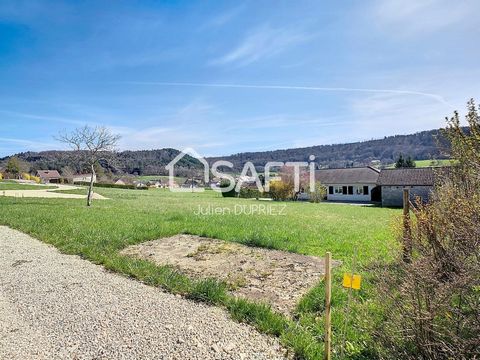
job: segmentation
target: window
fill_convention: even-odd
[[[329,194],[334,194],[334,187],[333,186],[329,186]]]
[[[339,186],[336,186],[335,189],[335,194],[343,194],[343,187]]]
[[[348,186],[348,193],[349,195],[353,195],[353,186]]]
[[[342,189],[342,193],[346,195],[347,193],[348,195],[348,187],[347,186],[343,186]]]
[[[369,187],[367,186],[363,186],[363,194],[365,195],[369,195]]]
[[[358,195],[362,195],[363,193],[363,187],[359,186],[358,186],[354,189],[356,190],[356,194]]]

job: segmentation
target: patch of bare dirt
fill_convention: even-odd
[[[281,251],[250,247],[236,243],[189,235],[177,235],[172,237],[156,240],[128,247],[122,251],[123,255],[132,256],[152,261],[160,265],[171,265],[177,268],[182,273],[195,278],[213,277],[226,282],[234,295],[257,301],[267,302],[282,313],[289,314],[303,295],[324,276],[324,261],[320,258]]]

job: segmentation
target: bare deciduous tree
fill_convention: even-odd
[[[114,152],[120,136],[113,133],[105,127],[90,127],[86,125],[84,127],[78,128],[70,133],[63,133],[59,135],[58,140],[69,145],[76,154],[81,162],[90,169],[91,176],[87,199],[87,206],[91,206],[93,195],[93,186],[95,174],[95,165],[98,161]]]

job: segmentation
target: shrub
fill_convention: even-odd
[[[233,190],[222,192],[222,196],[225,197],[235,197],[237,193],[235,192],[235,188],[231,189]],[[230,186],[230,182],[227,180],[222,180],[220,184],[220,188],[226,188]]]
[[[266,196],[268,195],[263,192],[261,192],[256,188],[242,187],[238,196],[241,198],[259,198],[268,197]]]
[[[271,181],[269,187],[269,193],[272,199],[275,200],[290,200],[294,198],[295,197],[293,184],[289,182],[285,182],[281,180],[274,180],[276,181]]]
[[[417,203],[416,221],[412,223],[410,236],[412,249],[410,261],[405,262],[400,259],[386,274],[379,301],[384,307],[385,317],[389,320],[382,324],[377,336],[383,346],[382,350],[386,357],[409,359],[471,359],[480,358],[480,232],[478,226],[480,219],[480,118],[473,100],[468,103],[467,121],[470,127],[466,132],[460,125],[458,112],[449,121],[444,133],[451,145],[452,156],[459,162],[448,170],[438,170],[436,174],[438,179],[429,204]]]
[[[315,188],[313,192],[310,192],[310,199],[309,197],[310,202],[317,203],[321,202],[322,201],[326,198],[326,194],[327,190],[326,187],[319,182],[316,182],[315,184]]]
[[[22,173],[21,177],[23,178],[21,179],[27,180],[31,180],[31,175],[28,173]]]
[[[36,183],[40,183],[41,181],[40,177],[35,176],[31,175],[33,176],[30,176],[30,180],[32,180],[36,182]]]
[[[3,178],[3,174],[1,172],[0,174],[0,180],[4,179]]]

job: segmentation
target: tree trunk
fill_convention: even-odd
[[[91,168],[91,178],[88,192],[87,199],[87,206],[91,206],[93,198],[93,186],[95,174],[94,166],[92,163]]]

